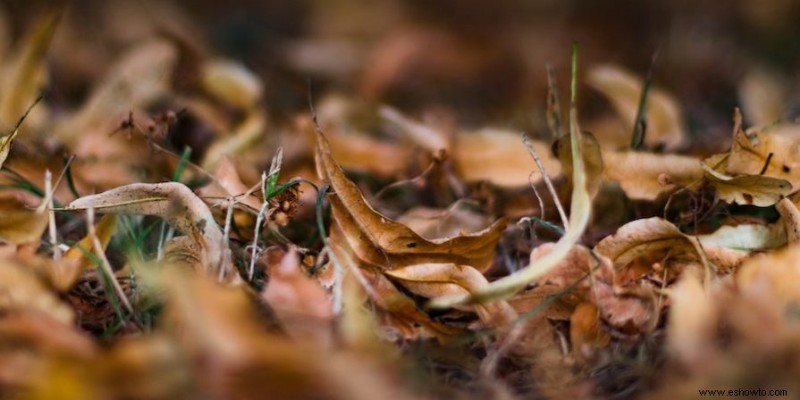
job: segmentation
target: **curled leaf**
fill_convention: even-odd
[[[113,189],[99,194],[82,197],[67,205],[68,210],[83,210],[91,208],[103,213],[151,215],[161,217],[179,231],[184,233],[199,252],[198,258],[202,267],[209,271],[216,271],[220,268],[227,270],[227,266],[230,261],[224,248],[222,233],[206,204],[182,183],[174,182],[154,184],[136,183]]]
[[[449,263],[471,265],[482,271],[490,266],[493,256],[495,246],[505,226],[505,220],[500,220],[482,231],[470,234],[432,240],[427,240],[407,227],[376,212],[366,201],[357,186],[345,176],[344,171],[333,158],[326,138],[320,133],[317,140],[317,162],[318,174],[330,183],[333,192],[329,196],[335,221],[341,227],[345,237],[359,258],[381,269],[393,269],[403,266],[424,263]]]
[[[733,177],[725,175],[716,171],[703,162],[702,167],[705,173],[705,178],[713,185],[721,199],[730,203],[753,205],[763,207],[771,206],[778,202],[781,198],[789,194],[792,189],[792,185],[786,180],[766,176],[756,175],[742,175]]]

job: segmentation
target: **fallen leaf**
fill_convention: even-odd
[[[22,244],[35,242],[39,240],[47,227],[48,221],[48,214],[42,210],[30,209],[15,197],[8,197],[4,196],[3,201],[0,201],[0,241],[15,244]]]
[[[0,301],[0,311],[5,312],[17,311],[21,312],[33,311],[42,313],[55,320],[68,325],[73,323],[75,316],[73,310],[54,294],[36,274],[33,270],[10,260],[0,260]]]
[[[702,179],[703,173],[700,160],[692,157],[670,154],[659,154],[631,151],[618,152],[611,150],[604,150],[602,154],[604,170],[603,174],[605,179],[616,181],[630,199],[639,200],[654,200],[662,193],[668,192],[680,187],[689,185]]]
[[[610,334],[603,329],[599,316],[600,314],[597,306],[591,303],[580,303],[575,309],[570,318],[570,341],[573,353],[580,359],[584,360],[593,358],[598,350],[606,348],[609,344],[611,340]]]
[[[52,272],[51,280],[55,289],[62,292],[68,291],[77,281],[83,271],[88,268],[98,265],[86,255],[88,254],[94,254],[94,240],[92,236],[87,235],[69,249],[63,255],[61,260]],[[104,252],[117,228],[117,219],[115,215],[111,214],[106,214],[97,223],[95,227],[96,236],[103,248]]]
[[[111,67],[108,74],[94,89],[91,95],[80,110],[57,126],[53,134],[72,148],[85,139],[85,133],[110,118],[128,114],[130,110],[142,108],[152,101],[169,92],[169,85],[173,68],[177,60],[177,50],[170,42],[163,40],[152,40],[138,45],[122,56],[120,60]],[[103,135],[108,135],[109,131],[104,131]]]
[[[434,298],[444,296],[453,296],[470,295],[488,286],[488,281],[479,271],[469,265],[457,265],[449,263],[436,264],[432,263],[427,263],[408,266],[391,270],[384,272],[391,278],[401,282],[402,286],[414,293],[427,298]],[[516,317],[516,312],[504,301],[483,305],[479,304],[474,306],[479,316],[486,326],[497,326],[502,327],[511,323]]]
[[[772,206],[792,191],[792,186],[788,181],[781,179],[758,175],[741,175],[733,177],[725,175],[716,171],[703,162],[702,167],[705,173],[705,179],[709,181],[716,190],[718,196],[724,201],[737,204],[752,205],[763,207]]]
[[[397,222],[406,226],[427,240],[433,240],[444,237],[453,237],[462,234],[466,234],[480,231],[490,224],[489,218],[470,209],[466,202],[457,202],[446,209],[442,209],[426,207],[415,207],[405,212],[397,218]]]
[[[318,174],[329,183],[334,192],[329,195],[334,219],[359,259],[381,269],[392,269],[404,266],[425,263],[452,263],[462,265],[470,265],[481,271],[486,270],[491,264],[495,246],[505,228],[505,221],[501,219],[482,231],[475,233],[430,241],[425,239],[407,227],[376,212],[366,201],[357,186],[345,176],[344,171],[332,157],[330,148],[324,136],[319,133],[317,141],[317,158]]]
[[[729,175],[761,175],[786,180],[794,187],[800,187],[800,163],[795,156],[800,148],[800,131],[796,124],[780,124],[752,131],[746,132],[741,129],[741,121],[735,124],[733,140],[725,172]]]
[[[209,61],[202,66],[200,80],[203,88],[214,97],[244,110],[251,110],[261,99],[263,91],[263,85],[258,77],[243,65],[235,61],[218,59]]]
[[[706,248],[715,247],[723,247],[731,249],[750,251],[775,249],[784,245],[787,243],[787,230],[783,223],[767,224],[744,224],[736,226],[724,225],[712,233],[703,235],[698,235],[697,238],[702,245]]]
[[[543,179],[533,159],[522,142],[522,136],[518,133],[499,129],[485,128],[477,131],[460,133],[455,136],[452,151],[452,157],[456,174],[467,182],[487,181],[504,188],[526,187]],[[540,141],[530,140],[530,144],[537,152],[548,174],[552,178],[562,175],[562,167],[559,161],[550,153],[550,146]]]
[[[224,245],[222,232],[206,204],[182,183],[173,182],[154,184],[136,183],[110,190],[99,194],[82,197],[67,205],[67,210],[84,210],[91,208],[104,213],[152,215],[161,217],[179,231],[187,235],[185,240],[191,241],[194,250],[198,252],[195,256],[201,261],[199,267],[216,274],[221,268],[228,273],[232,272],[229,267],[230,259]]]
[[[787,105],[785,88],[786,84],[775,72],[762,67],[758,67],[746,73],[746,74],[739,84],[738,89],[738,97],[745,115],[754,126],[766,126],[778,122],[783,115],[783,111]]]
[[[266,288],[261,295],[262,299],[271,307],[282,326],[292,338],[304,343],[313,343],[325,348],[331,347],[334,342],[334,331],[333,326],[334,320],[333,307],[330,295],[315,278],[307,276],[301,267],[298,254],[294,251],[290,251],[283,254],[279,259],[269,263],[267,271],[269,281]]]
[[[10,62],[2,70],[0,102],[0,127],[5,128],[15,123],[26,107],[34,101],[46,79],[45,56],[57,27],[60,17],[60,11],[50,11],[41,16],[33,28],[26,35],[16,53],[11,58]]]

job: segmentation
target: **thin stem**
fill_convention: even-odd
[[[550,178],[536,150],[531,144],[527,135],[523,133],[523,142],[536,163],[537,167],[542,175],[545,183],[552,196],[562,222],[565,229],[569,226],[569,222],[563,207],[561,203]]]

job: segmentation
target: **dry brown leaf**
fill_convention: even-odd
[[[781,215],[783,222],[776,224],[783,228],[785,235],[785,240],[792,244],[797,243],[800,238],[800,211],[798,211],[797,204],[787,198],[786,198],[781,200],[776,204],[776,208]]]
[[[619,116],[624,122],[624,129],[620,135],[624,137],[623,143],[627,146],[632,131],[638,108],[643,85],[642,80],[631,73],[617,66],[605,65],[601,65],[590,68],[585,82],[609,98]],[[662,146],[668,149],[674,149],[679,147],[686,141],[686,134],[683,128],[683,119],[682,112],[676,100],[666,92],[656,87],[651,87],[647,95],[646,110],[647,129],[644,140],[647,147],[653,148]],[[605,142],[606,138],[599,132],[595,131],[601,143]]]
[[[242,64],[229,60],[210,60],[202,66],[200,81],[203,88],[214,97],[244,110],[249,110],[256,106],[261,99],[263,91],[263,85],[260,79]]]
[[[755,224],[744,224],[735,226],[723,225],[713,233],[702,235],[698,235],[697,238],[704,247],[708,249],[716,247],[723,247],[731,249],[748,251],[759,250],[768,250],[780,247],[787,243],[787,230],[784,224],[789,221],[784,221],[784,223],[778,223],[765,225]],[[783,200],[776,205],[780,210],[779,205]]]
[[[48,214],[42,210],[30,209],[15,197],[3,196],[0,202],[0,242],[4,242],[18,245],[28,243],[37,242],[41,237],[44,232],[48,222]]]
[[[732,145],[726,171],[726,175],[760,175],[787,180],[794,187],[800,187],[800,161],[796,156],[800,148],[800,130],[796,124],[781,124],[745,133],[741,128],[741,122],[737,122],[735,127]]]
[[[462,265],[470,265],[481,271],[485,270],[491,265],[495,247],[505,226],[505,220],[500,220],[482,231],[475,233],[430,241],[425,239],[407,227],[376,212],[366,201],[357,186],[345,176],[344,171],[332,157],[330,148],[324,136],[319,133],[317,143],[317,160],[318,174],[329,183],[334,192],[329,195],[335,222],[340,226],[345,237],[359,259],[381,269],[392,269],[404,266],[425,263],[452,263]]]
[[[704,163],[701,163],[702,167],[705,173],[705,179],[709,181],[716,190],[718,196],[724,201],[732,203],[765,207],[772,206],[792,191],[792,186],[788,181],[781,179],[758,175],[741,175],[733,177],[725,175],[714,170]]]
[[[321,285],[317,280],[306,275],[300,264],[300,260],[297,252],[289,251],[268,264],[267,274],[269,279],[266,289],[261,294],[262,299],[271,307],[282,326],[292,338],[304,343],[313,343],[326,348],[331,347],[334,342],[333,317],[333,307],[330,294]]]
[[[329,244],[338,261],[346,267],[348,272],[345,276],[345,284],[349,279],[356,281],[362,288],[367,297],[381,310],[385,312],[382,319],[383,331],[383,336],[391,340],[402,338],[410,339],[432,336],[442,338],[450,337],[461,330],[435,321],[423,312],[411,298],[404,293],[381,271],[376,270],[375,266],[365,263],[357,257],[338,224],[333,224],[329,238]],[[335,265],[328,265],[327,269],[322,272],[320,277],[322,281],[324,275],[331,275],[327,279],[333,284]],[[356,326],[355,330],[364,332],[364,328]],[[355,298],[349,301],[357,301]]]
[[[572,350],[578,359],[584,360],[593,358],[598,350],[606,348],[610,344],[611,338],[609,334],[603,328],[599,317],[600,313],[596,305],[589,303],[580,303],[576,307],[570,318],[570,342],[572,346]]]
[[[522,136],[518,133],[499,129],[485,128],[479,131],[459,133],[455,136],[452,152],[452,157],[456,174],[467,182],[486,181],[505,188],[522,187],[529,186],[531,181],[536,182],[541,181],[542,177],[533,159],[522,142]],[[548,174],[552,178],[562,175],[562,167],[558,159],[552,156],[550,146],[540,141],[531,140],[530,143],[539,155]]]
[[[325,125],[326,137],[332,153],[343,167],[351,171],[368,172],[383,177],[393,176],[406,169],[413,158],[412,149],[406,146],[377,139],[357,131],[343,129],[338,126],[331,126]],[[298,130],[304,133],[310,143],[314,144],[317,140],[313,121],[308,116],[295,119],[295,124]]]
[[[259,109],[255,109],[250,112],[239,125],[233,127],[233,134],[224,136],[214,143],[206,152],[201,165],[204,169],[211,170],[216,168],[221,158],[226,155],[233,156],[239,155],[250,148],[261,139],[266,127],[266,118],[263,112]]]
[[[224,248],[223,235],[206,204],[182,183],[173,182],[154,184],[135,183],[98,194],[83,197],[74,201],[66,207],[70,210],[83,210],[91,208],[103,213],[151,215],[161,217],[179,231],[187,235],[183,240],[191,243],[190,251],[200,262],[199,267],[215,273],[221,269],[231,273],[229,266],[230,260],[227,248]]]
[[[93,266],[98,266],[86,254],[94,254],[94,240],[92,236],[87,235],[74,245],[66,252],[63,255],[61,260],[53,270],[51,280],[55,289],[62,292],[68,291],[77,281],[81,274],[84,270]],[[97,223],[95,227],[95,233],[97,238],[103,247],[102,251],[104,251],[117,229],[117,220],[115,215],[111,214],[106,214]]]
[[[54,294],[50,289],[36,274],[34,270],[11,260],[0,260],[0,311],[5,312],[19,311],[24,312],[37,312],[45,314],[49,317],[64,324],[72,324],[75,317],[73,310]]]
[[[669,290],[670,307],[668,319],[667,338],[667,347],[671,353],[671,355],[687,365],[700,369],[702,364],[708,361],[715,351],[708,341],[716,331],[716,306],[703,286],[699,277],[693,273],[688,273],[683,275],[678,283]]]
[[[94,89],[90,97],[79,111],[56,127],[54,135],[71,147],[76,147],[84,138],[86,131],[96,127],[108,119],[127,115],[130,110],[139,109],[169,92],[172,72],[178,56],[176,48],[170,42],[163,40],[155,40],[140,44],[122,56],[120,60],[110,67],[108,74]],[[103,134],[108,135],[108,130]]]
[[[658,154],[629,151],[619,152],[611,150],[604,150],[602,154],[604,165],[604,178],[610,180],[617,181],[628,197],[635,200],[654,200],[662,193],[670,191],[681,186],[687,186],[702,179],[703,173],[700,160],[692,157],[669,154]]]
[[[244,184],[230,156],[224,156],[220,159],[214,174],[214,180],[208,185],[202,188],[198,191],[198,195],[204,198],[208,198],[207,202],[218,203],[224,209],[228,207],[227,201],[222,201],[228,197],[235,197],[237,203],[246,206],[253,212],[258,212],[262,206],[262,202],[255,196],[248,193],[250,188]]]
[[[611,259],[617,271],[640,259],[647,259],[650,263],[661,261],[666,254],[675,257],[687,257],[704,262],[705,258],[705,253],[696,239],[682,233],[672,223],[657,217],[635,220],[619,228],[616,233],[605,238],[598,243],[594,250],[598,253]]]
[[[466,202],[457,202],[446,209],[423,207],[416,207],[409,210],[398,217],[397,222],[405,225],[424,238],[430,240],[445,237],[452,237],[462,234],[480,231],[490,224],[489,218],[470,209]]]
[[[774,123],[780,120],[783,115],[783,110],[787,105],[785,88],[787,83],[780,79],[778,75],[774,71],[770,71],[762,67],[758,67],[748,72],[741,81],[738,88],[738,97],[747,120],[756,126],[766,126]]]
[[[194,378],[192,390],[222,398],[261,398],[265,393],[278,398],[372,399],[378,393],[389,398],[407,399],[408,395],[395,385],[391,385],[385,374],[391,367],[377,362],[375,358],[324,350],[318,347],[296,342],[268,333],[260,322],[259,313],[255,307],[256,299],[242,286],[222,286],[201,275],[193,274],[187,275],[175,269],[168,269],[161,275],[148,277],[155,287],[164,289],[166,305],[162,329],[176,347],[192,362]]]
[[[385,272],[389,277],[401,282],[402,286],[414,293],[423,297],[432,298],[444,296],[451,296],[470,295],[488,286],[488,282],[484,276],[473,267],[466,265],[457,265],[450,263],[427,263],[408,266],[391,270]],[[475,308],[479,316],[487,327],[500,327],[510,324],[516,317],[516,313],[510,305],[504,301],[483,305],[476,305]]]
[[[23,39],[17,52],[6,66],[0,69],[2,76],[0,83],[0,130],[13,125],[19,117],[24,112],[26,107],[34,101],[47,77],[45,67],[45,57],[60,18],[60,12],[51,11],[40,17],[33,29]]]
[[[398,111],[398,110],[389,106],[382,106],[379,110],[380,116],[385,120],[401,128],[403,132],[415,143],[432,154],[436,154],[443,149],[449,153],[451,146],[451,140],[450,135],[440,129],[437,129],[412,120]]]

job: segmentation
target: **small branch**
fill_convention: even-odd
[[[550,192],[560,216],[563,225],[566,230],[569,225],[569,221],[548,174],[536,150],[531,144],[527,135],[523,133],[523,143],[526,147],[533,158],[540,172],[547,187]]]

